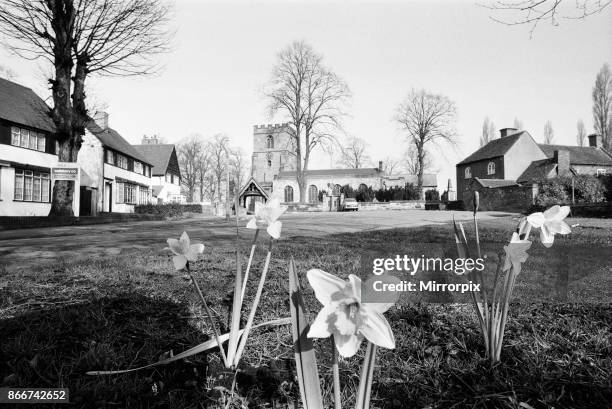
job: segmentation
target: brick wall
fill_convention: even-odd
[[[479,191],[480,203],[479,209],[483,211],[494,210],[516,212],[524,212],[532,206],[536,192],[532,186],[512,186],[497,188],[484,188],[475,183],[466,191],[464,191],[462,199],[465,204],[465,208],[469,210],[473,209],[473,190]]]

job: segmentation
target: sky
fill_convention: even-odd
[[[541,141],[545,122],[551,120],[555,134],[554,143],[575,145],[576,121],[583,118],[589,133],[593,128],[591,93],[596,75],[604,63],[612,63],[612,6],[584,20],[562,20],[555,26],[543,22],[530,36],[530,26],[507,26],[494,21],[490,17],[512,17],[493,12],[471,1],[393,1],[225,0],[176,0],[172,22],[176,31],[171,52],[162,57],[163,71],[153,76],[124,78],[114,77],[90,78],[90,94],[107,105],[110,125],[132,143],[139,143],[143,135],[159,134],[166,142],[174,143],[196,132],[206,137],[223,132],[250,157],[253,125],[282,122],[283,118],[269,118],[261,88],[269,79],[279,51],[295,40],[304,40],[325,57],[322,61],[348,84],[353,95],[344,122],[344,133],[365,139],[373,166],[388,156],[401,160],[407,147],[405,134],[393,120],[396,107],[412,88],[443,94],[455,102],[458,112],[456,124],[457,142],[455,146],[442,144],[432,149],[433,171],[437,172],[439,187],[445,187],[449,177],[455,185],[455,164],[478,148],[483,120],[487,115],[498,128],[511,127],[516,116],[536,140]],[[45,74],[50,69],[41,62],[25,61],[0,48],[0,63],[17,73],[16,81],[47,97]],[[310,168],[337,167],[337,158],[317,151]]]

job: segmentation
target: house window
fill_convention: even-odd
[[[465,173],[465,179],[468,179],[472,177],[471,174],[471,169],[470,167],[466,167],[465,170],[464,175]]]
[[[310,185],[309,188],[309,202],[312,203],[317,203],[318,201],[318,190],[316,186],[314,185]]]
[[[273,149],[274,147],[274,141],[272,135],[268,135],[266,145],[268,149]]]
[[[124,183],[122,182],[117,182],[116,185],[116,203],[120,204],[123,203],[124,203]]]
[[[606,169],[597,169],[596,173],[597,175],[598,176],[603,175],[605,176],[607,174]]]
[[[39,151],[44,153],[46,149],[46,138],[44,134],[16,127],[11,127],[11,145]]]
[[[15,169],[14,200],[19,201],[24,201],[46,203],[50,202],[50,181],[48,173],[28,171],[29,170]]]
[[[176,176],[173,176],[173,181],[175,185],[180,185],[180,177]]]
[[[124,155],[118,154],[117,155],[117,166],[123,169],[128,169],[128,159]]]
[[[495,163],[493,162],[489,162],[487,168],[487,174],[490,175],[494,175],[495,173]]]
[[[149,189],[145,187],[141,186],[138,188],[139,194],[139,204],[148,204],[149,202]]]
[[[135,161],[134,164],[134,172],[141,174],[143,174],[143,164],[141,162]]]
[[[293,202],[293,188],[290,186],[286,186],[284,190],[284,196],[285,202]]]
[[[131,183],[123,182],[116,182],[116,191],[117,195],[116,199],[116,203],[135,204],[137,203],[137,185]]]
[[[113,164],[114,166],[114,155],[112,151],[108,150],[106,152],[106,162],[109,164]]]
[[[165,181],[168,183],[172,183],[172,175],[168,173],[165,176]]]
[[[268,160],[268,167],[271,167],[272,165],[272,161],[270,160]]]

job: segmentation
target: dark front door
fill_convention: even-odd
[[[80,186],[80,216],[92,216],[92,190],[88,189],[84,186]]]

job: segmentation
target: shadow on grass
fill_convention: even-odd
[[[0,332],[2,339],[0,346],[0,385],[15,387],[64,387],[70,389],[70,400],[80,407],[102,407],[112,405],[123,407],[156,407],[170,404],[180,408],[183,401],[194,400],[192,395],[201,393],[196,386],[205,376],[208,364],[206,354],[196,355],[189,360],[131,374],[97,377],[84,375],[86,371],[125,369],[155,362],[167,351],[180,352],[207,339],[188,323],[189,313],[185,307],[166,300],[146,297],[135,293],[126,293],[81,304],[36,311],[0,321]]]

